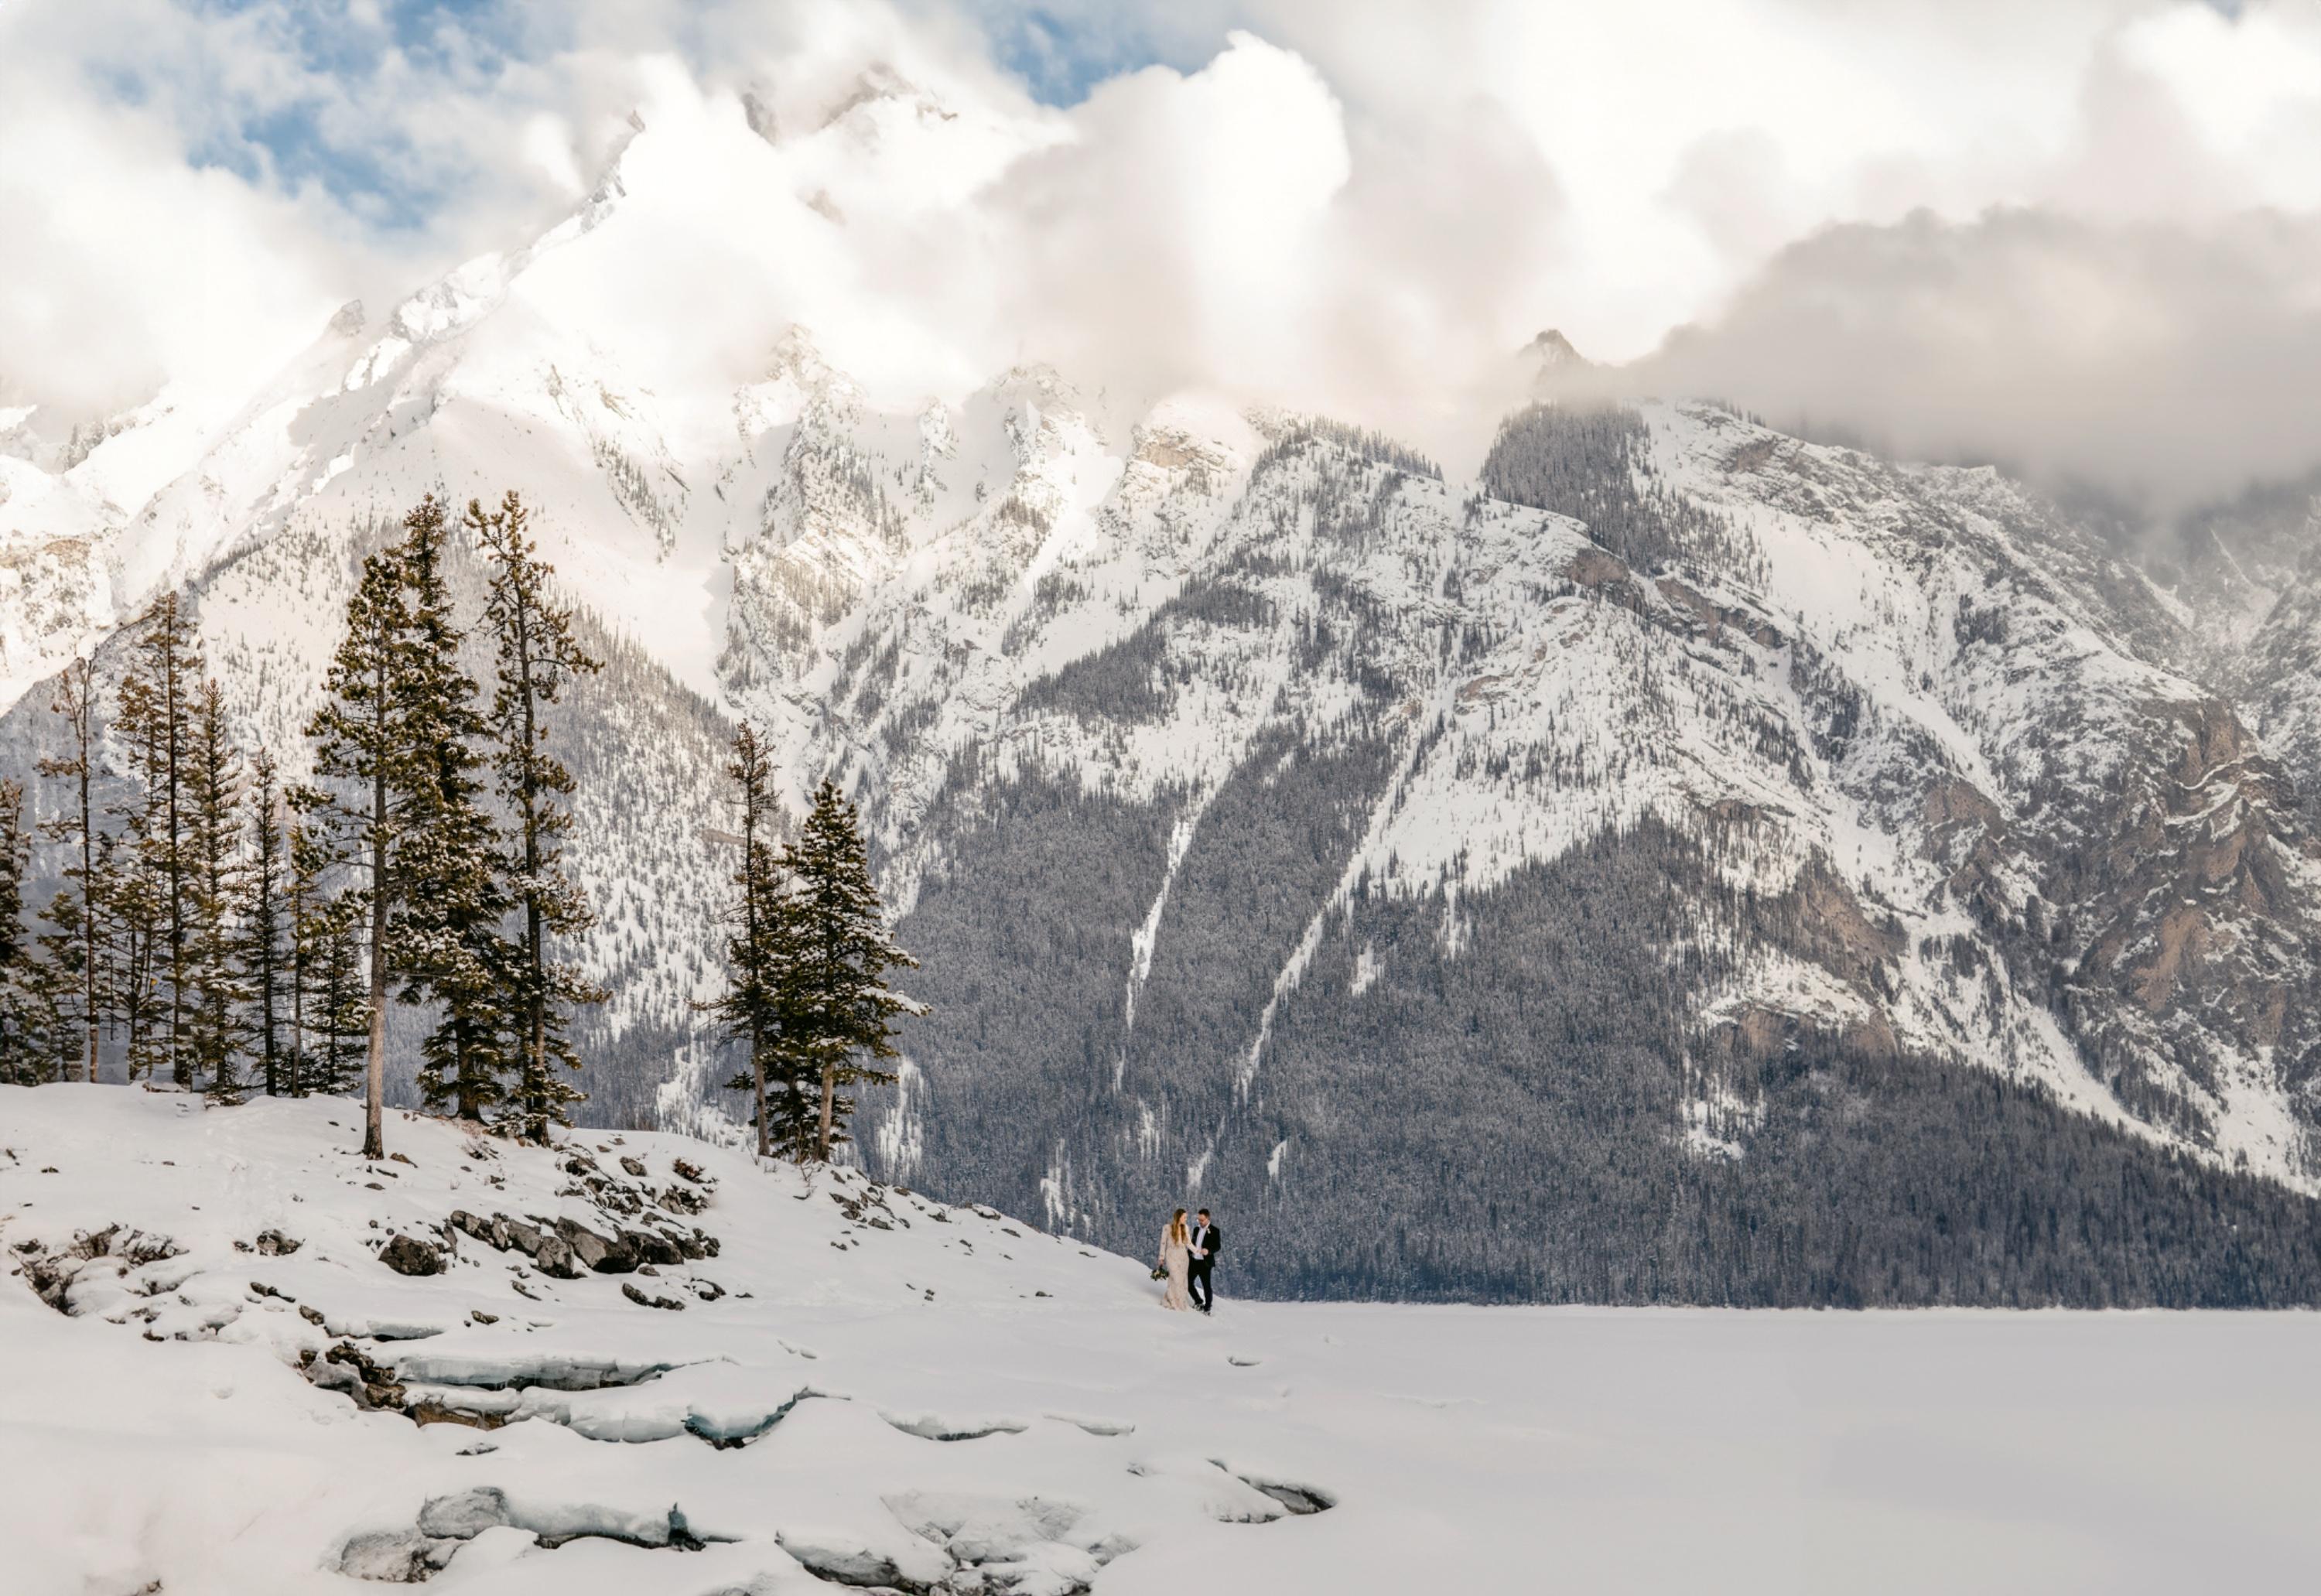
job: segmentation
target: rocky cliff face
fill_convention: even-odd
[[[2302,794],[2315,789],[2316,600],[2295,587],[2240,647],[2093,522],[1988,471],[1909,467],[1787,437],[1709,405],[1534,410],[1508,420],[1473,483],[1362,431],[1188,393],[1126,416],[1045,369],[1016,369],[954,400],[879,398],[793,326],[733,356],[728,329],[672,321],[678,351],[589,322],[590,285],[675,274],[653,173],[718,151],[666,147],[643,131],[587,205],[527,251],[473,263],[371,324],[355,306],[145,501],[93,508],[113,437],[69,464],[1,457],[0,644],[16,698],[0,734],[21,763],[51,737],[40,679],[166,586],[189,592],[242,734],[291,768],[357,560],[419,493],[523,493],[614,668],[576,693],[561,728],[582,782],[573,853],[603,917],[587,959],[618,992],[588,1035],[597,1113],[717,1132],[729,1062],[689,1006],[714,985],[724,831],[720,744],[743,715],[772,738],[792,800],[828,771],[861,793],[932,1017],[911,1031],[903,1087],[866,1112],[859,1155],[882,1173],[982,1192],[1096,1237],[1138,1246],[1149,1211],[1194,1193],[1244,1217],[1252,1276],[1278,1290],[1807,1300],[2148,1297],[2168,1248],[2107,1263],[2088,1235],[2149,1236],[2150,1203],[2262,1205],[2315,1190],[2316,875]],[[1976,1252],[1997,1201],[2045,1236]],[[2097,1165],[2135,1171],[2135,1199],[2085,1189]]]

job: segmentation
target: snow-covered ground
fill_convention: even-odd
[[[387,1163],[356,1157],[354,1106],[327,1099],[219,1109],[141,1090],[63,1086],[0,1096],[0,1587],[14,1596],[359,1591],[348,1571],[427,1575],[438,1589],[482,1596],[810,1591],[850,1585],[954,1592],[1795,1591],[2253,1590],[2306,1588],[2321,1550],[2309,1498],[2321,1318],[2289,1316],[1743,1314],[1255,1304],[1226,1297],[1214,1320],[1163,1313],[1142,1265],[840,1172],[808,1177],[671,1135],[586,1134],[554,1154],[470,1139],[449,1123],[392,1117]],[[376,1254],[396,1235],[398,1256],[456,1237],[442,1273],[398,1274]],[[583,1267],[596,1245],[560,1218],[660,1265],[616,1273]],[[1234,1250],[1266,1245],[1224,1216]],[[411,1409],[497,1423],[413,1422]],[[319,1355],[348,1344],[370,1365]]]

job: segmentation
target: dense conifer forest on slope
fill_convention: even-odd
[[[1208,1151],[1199,1199],[1236,1223],[1229,1286],[1286,1297],[1794,1306],[2275,1306],[2321,1300],[2321,1208],[2268,1181],[2221,1171],[2061,1108],[2039,1088],[1805,1026],[1703,1046],[1683,993],[1714,971],[1670,971],[1663,956],[1707,886],[1700,845],[1659,827],[1600,839],[1461,903],[1457,957],[1444,953],[1442,903],[1363,894],[1324,939],[1306,980],[1275,1014],[1266,1056],[1237,1111],[1238,1076],[1279,956],[1321,895],[1328,836],[1377,762],[1359,752],[1278,771],[1264,800],[1221,798],[1170,894],[1185,953],[1153,966],[1124,1055],[1120,971],[1165,862],[1167,817],[1031,780],[1001,789],[903,926],[933,1010],[909,1044],[925,1081],[918,1126],[942,1182],[1136,1254],[1152,1215],[1182,1199],[1180,1150]],[[1167,1092],[1168,1120],[1144,1134],[1116,1129],[1115,1076]],[[1058,1163],[1056,1149],[1110,1138],[1118,1154],[1103,1164]],[[1780,907],[1733,902],[1733,913],[1779,924]]]

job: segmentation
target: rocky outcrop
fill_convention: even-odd
[[[342,1392],[366,1411],[405,1411],[406,1391],[392,1368],[379,1364],[350,1340],[341,1340],[315,1358],[310,1354],[302,1365],[307,1379],[318,1388]]]
[[[408,1276],[428,1276],[441,1273],[447,1266],[446,1255],[441,1248],[407,1234],[398,1234],[391,1238],[379,1253],[379,1261],[396,1272]]]
[[[50,1250],[34,1239],[15,1246],[25,1281],[48,1305],[70,1317],[83,1311],[73,1290],[86,1274],[94,1285],[97,1277],[134,1287],[136,1273],[181,1255],[182,1250],[171,1238],[113,1225],[97,1231],[77,1232],[71,1244]]]
[[[587,1272],[623,1275],[644,1265],[670,1266],[718,1254],[720,1241],[696,1227],[681,1232],[669,1221],[636,1227],[611,1227],[607,1235],[568,1218],[537,1223],[499,1213],[485,1218],[463,1209],[452,1212],[450,1222],[456,1230],[501,1251],[514,1251],[530,1256],[542,1274],[570,1280]]]

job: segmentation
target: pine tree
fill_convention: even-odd
[[[403,686],[411,626],[402,576],[399,547],[368,556],[348,609],[347,630],[324,678],[331,697],[309,723],[317,779],[341,782],[353,790],[344,794],[307,793],[299,799],[331,833],[336,851],[367,871],[367,886],[342,895],[341,901],[367,911],[369,924],[365,1081],[365,1156],[384,1157],[383,1111],[387,994],[389,978],[388,915],[405,887],[395,871],[404,796],[410,785],[413,759],[405,734]],[[411,518],[440,514],[430,498]],[[333,954],[343,952],[342,941],[332,941]]]
[[[197,1072],[207,1072],[212,1091],[229,1100],[241,1090],[240,1065],[243,1046],[242,1014],[247,997],[237,962],[237,915],[246,868],[241,857],[241,756],[228,734],[220,684],[211,679],[195,693],[186,785],[186,982],[187,990],[187,1046]]]
[[[478,689],[459,662],[462,633],[455,624],[445,571],[447,529],[441,508],[431,497],[406,522],[401,562],[409,633],[400,698],[412,769],[408,811],[398,825],[403,898],[393,928],[406,976],[403,1000],[437,1002],[442,1017],[423,1043],[419,1083],[430,1105],[451,1104],[460,1119],[478,1120],[505,1094],[501,1077],[516,1060],[506,999],[516,966],[515,949],[499,929],[510,906],[499,866],[497,829],[483,805],[482,757],[475,746],[487,730],[473,702]]]
[[[783,1034],[778,1002],[782,965],[776,942],[781,867],[770,837],[772,814],[771,764],[751,725],[745,720],[736,732],[728,773],[738,788],[741,858],[731,881],[737,890],[728,911],[727,990],[705,1007],[721,1018],[729,1035],[747,1046],[750,1069],[727,1083],[728,1089],[751,1090],[759,1157],[770,1156],[777,1141],[794,1148],[806,1117],[798,1112],[799,1098],[777,1051]]]
[[[40,955],[27,966],[30,990],[45,1037],[43,1078],[62,1081],[79,1076],[94,1079],[92,1051],[87,1045],[90,1028],[84,1022],[89,983],[86,979],[86,934],[93,918],[77,892],[68,882],[53,894],[40,917],[47,928],[37,935]]]
[[[263,748],[254,757],[248,834],[251,845],[241,899],[241,924],[233,949],[239,981],[250,1009],[244,1027],[269,1096],[296,1090],[295,908],[287,901],[296,871],[289,857],[291,844],[276,763]],[[285,1020],[293,1021],[286,1048]]]
[[[77,940],[77,926],[42,933],[39,938],[41,955],[25,961],[23,991],[29,1047],[35,1058],[36,1079],[63,1082],[83,1074],[85,1032],[80,1021],[81,984],[76,971],[53,956],[59,943]]]
[[[306,994],[304,1023],[312,1040],[307,1050],[307,1087],[325,1093],[348,1093],[362,1080],[372,1009],[367,999],[362,943],[366,895],[350,891],[325,900],[312,924],[313,944],[308,958],[311,984]]]
[[[869,871],[855,807],[825,778],[802,828],[782,856],[789,880],[781,908],[793,928],[787,937],[778,1007],[799,1058],[811,1062],[820,1079],[821,1097],[815,1154],[825,1163],[834,1142],[843,1139],[853,1105],[841,1089],[860,1082],[892,1084],[895,1073],[878,1069],[875,1062],[895,1057],[891,1023],[898,1015],[924,1013],[924,1007],[887,987],[885,974],[892,968],[915,968],[915,961],[891,941]]]
[[[0,781],[0,1081],[29,1085],[44,1079],[48,1072],[43,1039],[37,1023],[31,949],[23,921],[25,872],[29,863],[32,839],[23,823],[23,788],[17,780]]]
[[[158,887],[134,837],[106,833],[99,837],[96,909],[102,975],[99,1007],[126,1039],[125,1067],[129,1081],[150,1074],[157,1060],[165,1055],[166,1002],[159,990],[155,957],[166,934]]]
[[[85,1079],[96,1081],[99,1060],[102,903],[106,887],[99,873],[100,848],[93,801],[96,754],[102,732],[93,661],[85,658],[74,661],[59,675],[50,710],[64,719],[69,752],[39,762],[41,775],[67,782],[67,796],[57,818],[43,828],[46,835],[68,847],[62,883],[45,915],[54,930],[43,937],[50,962],[59,974],[59,1006],[68,1003],[85,1035]]]
[[[173,592],[156,599],[141,616],[120,691],[119,728],[129,747],[132,776],[140,790],[125,815],[138,882],[122,898],[123,910],[139,917],[131,935],[149,944],[144,957],[150,977],[167,984],[166,1016],[154,1015],[150,1028],[132,1026],[132,1072],[167,1062],[172,1080],[183,1087],[193,1082],[193,1061],[187,1047],[190,1007],[188,901],[190,873],[187,845],[187,784],[192,755],[192,695],[205,667],[198,635]]]
[[[323,917],[332,905],[325,889],[325,874],[339,862],[332,853],[325,830],[299,816],[302,795],[295,790],[287,797],[289,817],[286,825],[287,872],[284,886],[284,905],[289,935],[287,984],[290,1009],[286,1056],[287,1088],[292,1096],[303,1096],[314,1088],[317,1065],[311,1051],[309,998],[317,981],[324,930]]]
[[[579,1068],[566,1031],[567,1012],[573,1005],[601,1001],[605,994],[569,963],[551,959],[546,938],[578,936],[594,923],[584,892],[561,869],[560,840],[571,825],[567,800],[576,786],[567,767],[549,753],[542,707],[554,703],[569,678],[602,670],[572,636],[572,607],[555,602],[546,589],[552,572],[526,534],[528,513],[514,491],[490,514],[471,499],[466,524],[495,564],[485,616],[496,639],[497,684],[490,713],[497,795],[513,816],[506,868],[512,897],[522,914],[512,997],[521,1025],[514,1130],[545,1143],[551,1123],[570,1124],[567,1105],[583,1097],[559,1072]]]

